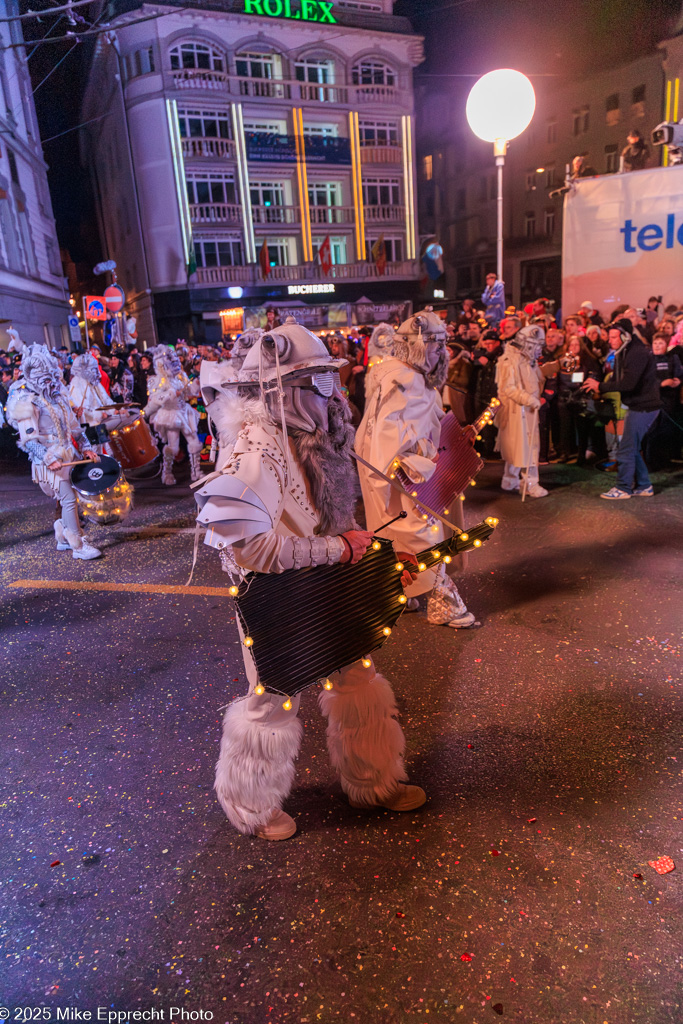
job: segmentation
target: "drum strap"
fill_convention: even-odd
[[[406,490],[394,480],[372,465],[359,455],[352,449],[350,453],[352,457],[381,478],[400,494],[406,497],[415,505],[419,507],[432,516],[439,520],[455,533],[456,535],[460,535],[463,531],[457,526],[432,509],[419,499]]]
[[[195,528],[193,550],[193,557],[190,575],[187,582],[186,586],[190,585],[192,580],[198,556],[199,540],[201,531],[203,528],[197,520]]]

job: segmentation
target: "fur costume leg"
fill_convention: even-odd
[[[405,745],[404,734],[397,720],[397,709],[390,683],[375,671],[374,663],[367,669],[358,661],[330,677],[333,684],[332,691],[322,691],[319,698],[322,713],[328,718],[327,739],[331,762],[340,775],[342,788],[352,803],[366,806],[375,806],[395,794],[399,783],[408,780],[403,760]]]
[[[259,696],[252,694],[247,698],[233,702],[225,712],[219,758],[216,767],[215,788],[219,802],[233,826],[241,832],[251,834],[260,826],[267,825],[274,812],[280,809],[292,788],[295,772],[294,763],[298,754],[302,733],[302,725],[297,716],[299,699],[292,699],[292,711],[283,711],[281,697],[270,694]]]
[[[191,480],[194,482],[200,479],[202,476],[200,464],[200,458],[199,453],[194,452],[190,452],[189,457],[191,472]]]
[[[173,471],[174,457],[174,453],[170,445],[166,444],[163,449],[162,464],[162,471],[161,478],[163,485],[172,486],[176,484],[176,480]]]

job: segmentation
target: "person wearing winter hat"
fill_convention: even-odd
[[[607,500],[624,500],[634,496],[650,497],[655,494],[641,450],[646,435],[659,415],[661,407],[660,388],[655,359],[649,346],[633,333],[633,325],[629,319],[623,318],[614,322],[609,328],[621,330],[623,343],[616,353],[613,376],[607,381],[601,382],[588,378],[581,387],[596,394],[618,392],[626,409],[622,438],[617,451],[617,483],[600,497]]]
[[[356,436],[355,449],[360,456],[387,476],[395,466],[410,485],[422,483],[434,474],[444,412],[440,395],[448,369],[447,331],[445,323],[429,308],[407,319],[394,333],[389,325],[381,324],[373,333],[368,351],[379,354],[368,376],[365,412]],[[368,528],[374,529],[405,511],[407,516],[386,528],[383,533],[402,549],[415,554],[444,540],[446,535],[443,524],[423,515],[406,494],[405,498],[385,481],[360,463],[359,472]],[[475,616],[469,612],[452,579],[441,564],[440,569],[423,572],[407,592],[411,610],[415,610],[419,596],[429,593],[426,616],[431,624],[463,629],[475,625]]]
[[[496,367],[496,383],[501,407],[496,418],[498,433],[497,447],[505,464],[501,486],[504,491],[520,491],[520,482],[527,496],[534,498],[544,497],[549,493],[540,485],[538,468],[540,441],[538,413],[543,400],[541,396],[545,378],[538,364],[544,345],[544,332],[537,324],[522,328],[508,341]]]
[[[99,557],[102,552],[85,540],[78,514],[76,493],[71,483],[68,464],[83,459],[98,462],[99,457],[92,447],[71,408],[59,364],[43,344],[25,345],[22,352],[21,377],[10,386],[6,407],[6,417],[10,425],[19,432],[18,447],[28,454],[32,469],[32,477],[44,493],[60,502],[62,516],[54,522],[55,539],[58,551],[71,550],[74,559],[89,560]]]
[[[205,543],[219,549],[224,569],[236,580],[250,572],[276,573],[313,566],[359,562],[373,538],[354,522],[356,487],[350,452],[353,435],[348,407],[339,390],[337,372],[344,360],[333,359],[319,338],[289,317],[283,324],[261,335],[247,354],[238,378],[243,425],[221,471],[208,478],[197,493],[199,522],[207,525]],[[260,686],[254,660],[247,644],[242,647],[250,695],[229,705],[225,714],[214,788],[222,808],[236,830],[268,840],[285,840],[296,832],[296,821],[282,809],[293,785],[303,726],[298,718],[299,696],[286,700]],[[376,671],[371,658],[363,658],[329,677],[332,687],[320,693],[320,708],[328,720],[327,739],[330,756],[351,806],[410,812],[427,800],[422,788],[407,785],[403,756],[405,744],[390,683]]]

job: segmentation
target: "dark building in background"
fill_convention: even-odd
[[[398,0],[396,11],[413,10],[415,28],[425,35],[426,61],[416,72],[418,203],[421,250],[435,240],[443,249],[444,275],[427,285],[425,295],[450,303],[483,293],[486,272],[496,270],[496,177],[492,145],[475,138],[465,118],[467,94],[478,77],[497,67],[514,67],[531,77],[538,105],[530,127],[509,145],[504,178],[504,275],[508,301],[520,305],[542,295],[561,302],[562,197],[549,197],[564,182],[566,165],[578,154],[599,174],[617,173],[629,130],[637,128],[649,143],[650,130],[663,119],[683,117],[683,101],[676,107],[683,41],[680,3],[665,1],[647,4],[637,0],[626,6],[615,0],[598,5],[579,0],[573,5],[551,5],[533,0],[516,8],[495,1],[485,6]],[[649,167],[661,163],[662,153],[650,146]]]

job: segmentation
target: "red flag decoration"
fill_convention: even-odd
[[[269,276],[271,270],[267,241],[265,238],[259,254],[259,262],[262,274],[265,278]]]
[[[387,262],[384,235],[381,235],[379,239],[373,244],[371,251],[379,275],[384,275]]]
[[[321,244],[318,251],[318,256],[322,270],[325,275],[328,275],[332,266],[332,258],[330,236],[328,235]]]

